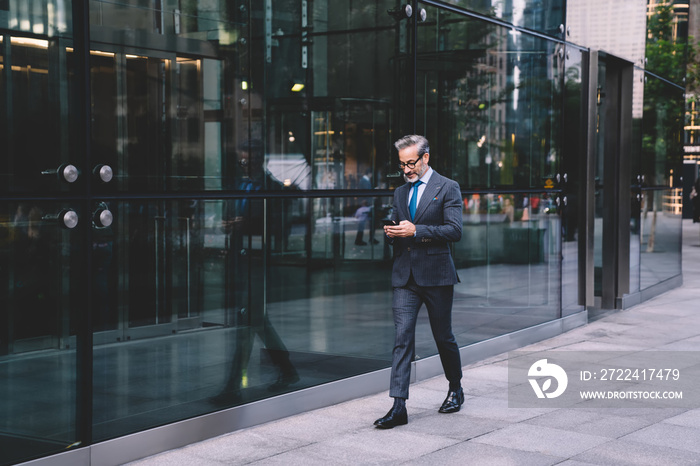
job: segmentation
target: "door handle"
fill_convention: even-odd
[[[111,181],[113,177],[113,169],[108,165],[102,164],[96,166],[93,171],[93,174],[97,176],[103,183],[107,183]]]
[[[44,215],[41,220],[55,222],[61,227],[67,229],[72,229],[76,227],[78,223],[79,219],[78,214],[74,210],[70,209],[62,209],[58,214],[52,215]]]
[[[113,222],[113,214],[105,203],[100,203],[100,204],[93,214],[92,219],[93,223],[96,228],[106,228],[110,226]]]
[[[70,164],[63,164],[56,169],[50,169],[42,171],[42,175],[56,175],[59,179],[68,183],[73,183],[78,179],[79,175],[79,171],[74,165]]]

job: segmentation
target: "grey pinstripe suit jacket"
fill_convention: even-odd
[[[462,201],[458,183],[443,176],[434,171],[424,190],[417,208],[415,218],[413,222],[416,228],[416,236],[409,238],[393,238],[394,258],[392,277],[392,286],[396,287],[405,286],[412,273],[417,286],[440,286],[453,285],[459,282],[449,247],[449,243],[459,241],[462,234]],[[393,219],[398,222],[410,219],[408,207],[408,196],[411,186],[409,182],[395,190]]]

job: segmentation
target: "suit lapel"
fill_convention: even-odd
[[[410,183],[406,183],[397,189],[401,191],[398,192],[398,204],[399,213],[398,217],[399,221],[403,219],[410,220],[410,215],[408,209],[408,195],[410,191]]]
[[[414,224],[419,220],[430,204],[440,191],[444,184],[442,177],[437,172],[433,171],[433,174],[426,186],[418,204],[414,220]]]

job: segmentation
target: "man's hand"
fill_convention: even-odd
[[[406,220],[402,220],[398,225],[390,226],[384,226],[384,230],[386,235],[391,238],[398,237],[411,237],[415,235],[416,229],[414,224]]]

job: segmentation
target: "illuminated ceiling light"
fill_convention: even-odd
[[[292,92],[300,92],[303,88],[304,90],[305,85],[300,83],[294,83],[291,89]]]
[[[48,48],[48,41],[44,40],[28,38],[18,37],[11,37],[11,44],[29,46],[43,48]]]

